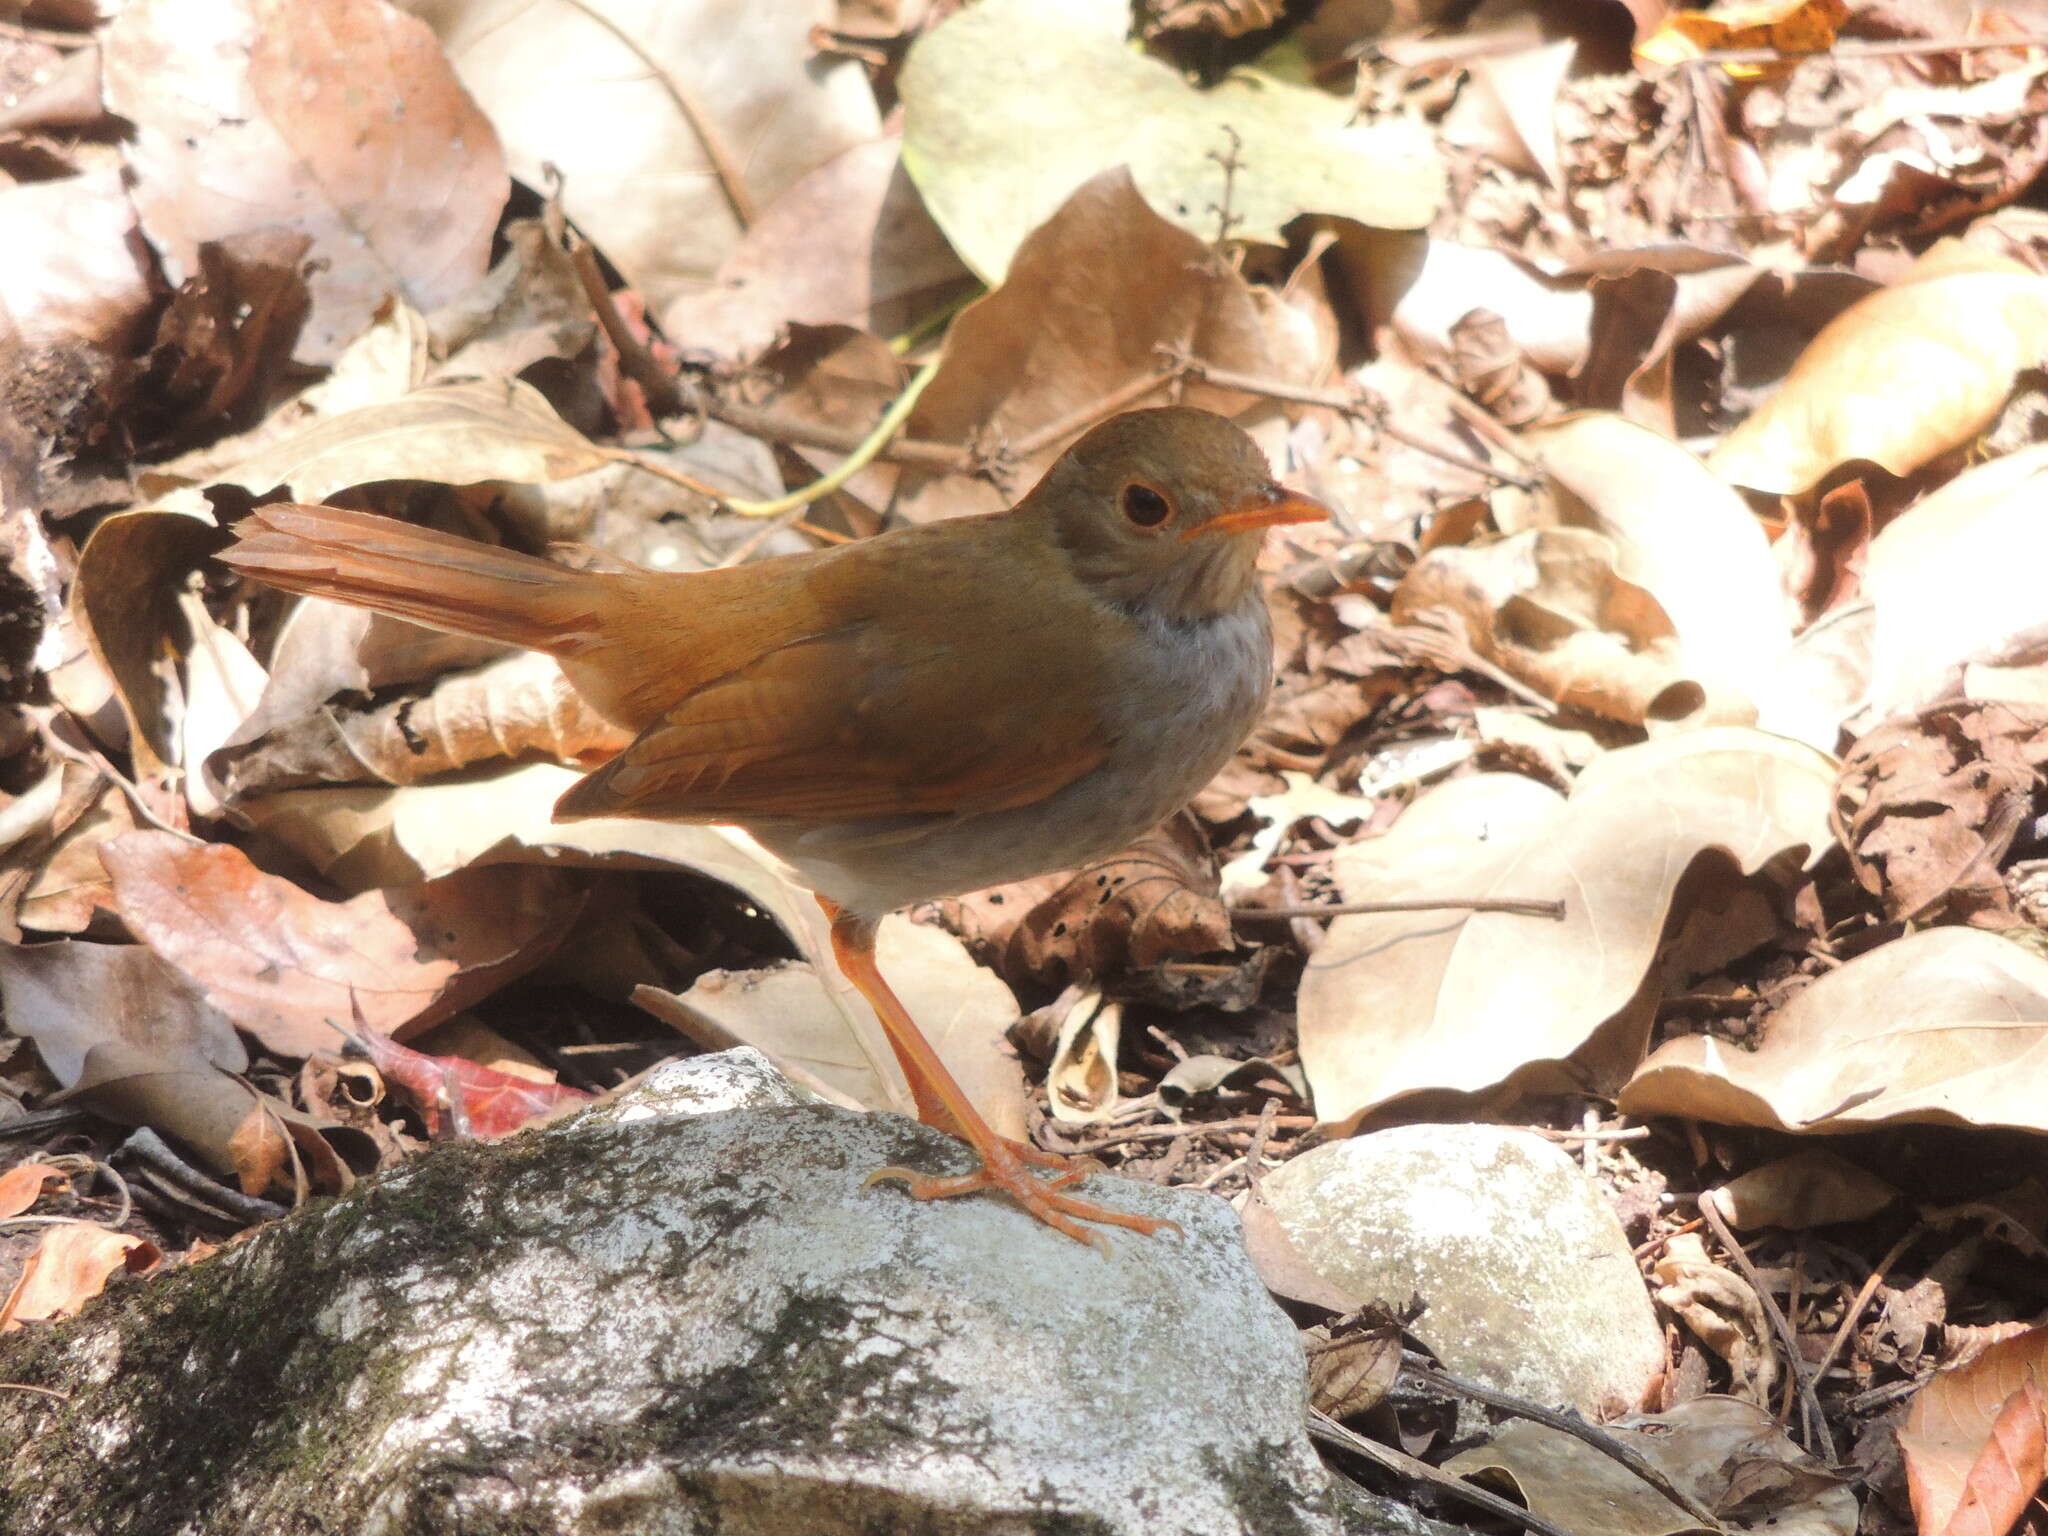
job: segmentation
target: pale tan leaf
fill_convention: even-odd
[[[2048,1129],[2048,1104],[2037,1089],[2048,1057],[2048,960],[1984,930],[1950,927],[1919,931],[1879,946],[1821,977],[1767,1019],[1761,1043],[1739,1050],[1703,1034],[1667,1041],[1643,1065],[1621,1094],[1620,1105],[1629,1115],[1673,1115],[1789,1131],[1846,1132],[1899,1122]]]
[[[1833,763],[1819,752],[1752,730],[1728,727],[1691,732],[1609,753],[1587,768],[1566,803],[1525,779],[1493,775],[1454,781],[1423,797],[1382,839],[1341,850],[1335,865],[1347,900],[1491,897],[1566,901],[1564,922],[1504,913],[1447,912],[1339,917],[1305,971],[1300,1001],[1301,1051],[1321,1120],[1347,1122],[1402,1094],[1431,1090],[1477,1093],[1537,1064],[1577,1058],[1638,992],[1658,951],[1678,884],[1699,854],[1717,848],[1746,874],[1789,852],[1826,848]],[[1623,1031],[1580,1064],[1594,1077],[1619,1080],[1634,1066],[1646,1023]]]
[[[0,1332],[15,1329],[25,1323],[73,1315],[88,1301],[99,1294],[112,1274],[124,1269],[139,1272],[152,1267],[162,1255],[145,1239],[87,1224],[67,1224],[49,1229],[29,1257],[19,1281],[0,1309]]]

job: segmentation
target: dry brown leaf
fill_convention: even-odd
[[[1669,618],[1677,636],[1680,668],[1714,695],[1753,699],[1775,675],[1792,641],[1790,618],[1767,537],[1736,492],[1675,443],[1618,416],[1584,411],[1526,430],[1521,438],[1552,479],[1559,501],[1527,521],[1502,515],[1503,532],[1551,524],[1592,528],[1613,542],[1617,573],[1650,593]]]
[[[1928,710],[1913,719],[1891,721],[1859,739],[1843,762],[1836,792],[1834,828],[1864,889],[1880,899],[1892,920],[1963,920],[1994,928],[2015,925],[2011,891],[2001,870],[2015,841],[2033,820],[2036,794],[2048,763],[2048,706],[1962,701]]]
[[[973,280],[926,211],[916,189],[899,165],[900,139],[884,138],[851,147],[804,177],[768,207],[722,264],[711,288],[686,293],[662,313],[663,330],[681,346],[746,361],[765,350],[785,324],[847,324],[883,337],[907,331],[968,290]]]
[[[1707,466],[1729,483],[1789,496],[1803,493],[1836,467],[1853,459],[1869,459],[1896,475],[1905,476],[1943,452],[1967,442],[1991,422],[2020,371],[2048,359],[2048,279],[2019,270],[1942,272],[1876,292],[1854,304],[1819,333],[1776,392],[1708,455]]]
[[[1864,1220],[1885,1209],[1901,1197],[1898,1189],[1880,1177],[1826,1149],[1812,1147],[1748,1170],[1719,1188],[1718,1199],[1730,1225],[1745,1231],[1768,1226],[1796,1230]]]
[[[84,933],[102,916],[117,917],[111,885],[98,852],[106,841],[134,830],[137,824],[127,794],[77,766],[67,765],[67,772],[93,782],[96,791],[56,839],[26,885],[18,914],[21,926],[41,933]]]
[[[1729,1524],[1811,1536],[1852,1536],[1858,1523],[1856,1491],[1800,1449],[1763,1408],[1725,1396],[1702,1396],[1664,1414],[1627,1417],[1601,1426]],[[1570,1434],[1528,1420],[1511,1420],[1495,1432],[1487,1446],[1452,1457],[1445,1469],[1462,1476],[1507,1477],[1532,1511],[1580,1536],[1670,1536],[1699,1530],[1699,1520],[1667,1499],[1628,1468]]]
[[[310,1188],[332,1193],[346,1187],[351,1175],[319,1133],[323,1123],[266,1098],[236,1075],[247,1067],[247,1055],[229,1020],[208,1003],[189,980],[144,947],[64,941],[25,948],[0,948],[0,992],[11,1031],[35,1042],[39,1056],[64,1090],[45,1102],[77,1101],[119,1124],[151,1127],[191,1148],[216,1172],[269,1179],[287,1170],[287,1137],[303,1158]]]
[[[1921,1536],[2005,1536],[2043,1480],[2044,1377],[2048,1377],[2048,1329],[2037,1328],[1990,1346],[1964,1366],[1940,1372],[1917,1392],[1898,1440],[1906,1462],[1908,1487]]]
[[[1263,320],[1245,281],[1199,239],[1153,212],[1122,169],[1104,172],[1085,183],[1019,248],[1003,287],[967,308],[951,325],[940,370],[921,398],[906,429],[912,436],[959,443],[982,441],[1007,451],[999,461],[1006,490],[969,475],[949,475],[911,492],[906,510],[917,521],[1001,508],[1037,479],[1096,413],[1169,402],[1160,347],[1179,349],[1223,368],[1272,377]],[[1244,396],[1196,383],[1173,398],[1231,415],[1244,404]],[[1145,397],[1113,396],[1113,392],[1157,376],[1160,387]]]
[[[359,705],[327,703],[254,739],[232,743],[206,760],[209,771],[219,776],[229,801],[310,785],[362,783],[407,784],[494,759],[537,755],[568,763],[621,750],[631,737],[596,713],[566,681],[552,657],[521,651],[470,670],[448,674],[421,696]]]
[[[192,980],[222,1012],[280,1055],[303,1057],[336,1047],[358,1011],[372,1029],[402,1037],[469,1005],[543,960],[573,918],[577,899],[567,878],[540,869],[478,868],[406,890],[367,892],[345,903],[322,902],[288,881],[259,871],[239,850],[221,844],[194,846],[162,832],[140,831],[108,843],[103,853],[124,919],[153,949]]]
[[[1874,607],[1867,719],[1913,713],[1955,689],[1960,672],[1972,661],[1993,662],[2048,646],[2048,614],[2043,611],[2038,574],[2048,560],[2048,523],[2040,515],[2044,487],[2048,489],[2048,444],[2040,444],[1974,467],[1943,486],[1881,530],[1869,545],[1861,586]]]
[[[1165,960],[1197,956],[1232,947],[1232,922],[1219,896],[1215,866],[1206,838],[1185,814],[1163,824],[1125,850],[1079,870],[1059,872],[937,903],[938,920],[966,941],[971,951],[1012,982],[1033,981],[1049,985],[1150,968]]]
[[[2048,960],[1984,930],[1950,927],[1915,932],[1871,950],[1818,979],[1767,1019],[1760,1045],[1745,1051],[1700,1034],[1668,1040],[1641,1067],[1619,1096],[1622,1111],[1631,1115],[1669,1115],[1797,1132],[1845,1133],[1897,1122],[2048,1129],[2048,1108],[2038,1090],[2043,1061],[2048,1059]]]
[[[807,174],[842,151],[877,137],[881,122],[861,64],[815,51],[810,32],[832,21],[831,0],[752,0],[741,6],[676,5],[649,0],[414,0],[410,7],[432,23],[464,84],[502,135],[513,172],[537,188],[559,173],[564,210],[657,310],[711,277],[751,219]],[[720,173],[719,160],[729,167],[748,212],[740,215]]]
[[[1582,529],[1559,528],[1527,531],[1480,545],[1431,549],[1408,571],[1394,597],[1392,615],[1399,623],[1456,625],[1476,655],[1528,684],[1553,701],[1633,724],[1713,719],[1742,714],[1741,700],[1715,699],[1687,674],[1673,622],[1649,592],[1617,573],[1615,546],[1605,536]]]
[[[99,1294],[116,1271],[145,1272],[161,1260],[161,1252],[145,1239],[83,1223],[67,1224],[49,1229],[29,1257],[19,1281],[0,1309],[0,1332],[9,1331],[26,1323],[73,1315],[88,1301]]]
[[[386,403],[369,405],[324,420],[207,477],[206,484],[239,486],[260,497],[283,491],[300,501],[318,502],[343,490],[377,481],[414,479],[458,486],[498,480],[525,483],[563,479],[601,468],[612,457],[562,420],[536,390],[514,379],[431,385]]]
[[[81,555],[70,599],[71,612],[114,687],[130,732],[129,744],[140,779],[157,780],[178,762],[178,747],[172,733],[175,678],[164,664],[165,657],[188,655],[193,640],[179,605],[179,595],[202,562],[221,541],[219,531],[205,513],[146,508],[108,518],[96,526]]]
[[[338,0],[316,7],[271,0],[149,0],[123,9],[102,39],[103,86],[109,107],[134,125],[126,151],[145,228],[176,282],[195,271],[202,243],[261,228],[292,228],[311,236],[315,263],[307,272],[313,308],[297,354],[304,362],[330,363],[393,291],[427,309],[453,298],[483,275],[495,226],[509,190],[504,158],[490,123],[460,86],[426,26],[379,0]]]
[[[1710,728],[1611,752],[1584,771],[1567,802],[1526,778],[1491,774],[1453,781],[1424,796],[1381,839],[1340,849],[1332,864],[1346,900],[1506,897],[1567,902],[1564,922],[1502,913],[1431,912],[1339,917],[1305,970],[1299,1002],[1302,1059],[1321,1121],[1348,1123],[1398,1097],[1428,1090],[1477,1093],[1549,1063],[1575,1061],[1581,1076],[1612,1085],[1639,1061],[1649,1020],[1633,1016],[1603,1031],[1629,1007],[1656,959],[1679,881],[1701,853],[1719,848],[1746,874],[1794,850],[1824,848],[1833,762],[1811,749],[1741,728]]]

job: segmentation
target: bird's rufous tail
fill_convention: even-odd
[[[493,639],[561,656],[575,654],[591,644],[606,606],[605,576],[572,570],[541,559],[372,514],[318,505],[283,503],[258,508],[240,525],[238,542],[221,555],[224,563],[271,586],[357,605],[437,629]]]

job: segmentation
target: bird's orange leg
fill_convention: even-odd
[[[876,923],[847,913],[819,897],[831,925],[834,956],[841,971],[875,1010],[910,1086],[920,1121],[965,1140],[982,1160],[977,1171],[954,1177],[933,1177],[895,1166],[876,1171],[866,1182],[899,1181],[914,1200],[942,1199],[987,1190],[1003,1193],[1035,1217],[1072,1238],[1107,1249],[1102,1238],[1077,1224],[1084,1220],[1120,1226],[1148,1235],[1174,1222],[1120,1212],[1060,1192],[1092,1170],[1069,1159],[1001,1137],[987,1124],[881,976],[875,957]],[[1051,1179],[1033,1178],[1030,1166],[1057,1170]]]

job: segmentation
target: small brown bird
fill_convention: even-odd
[[[880,1016],[924,1121],[965,1139],[982,1158],[978,1171],[949,1179],[881,1169],[920,1200],[997,1189],[1061,1232],[1092,1242],[1076,1218],[1151,1232],[1162,1223],[1108,1209],[1063,1192],[1087,1170],[996,1135],[969,1101],[877,971],[874,944],[879,918],[898,907],[1081,864],[1114,852],[1176,810],[1223,766],[1258,717],[1271,684],[1271,636],[1254,568],[1266,528],[1328,516],[1321,504],[1280,488],[1252,440],[1221,416],[1178,407],[1125,413],[1088,431],[1011,511],[907,528],[839,547],[700,573],[586,572],[369,514],[293,503],[257,508],[223,560],[270,585],[347,602],[429,626],[547,651],[591,704],[637,739],[560,798],[557,819],[614,816],[738,824],[796,869],[831,917],[836,962]]]

